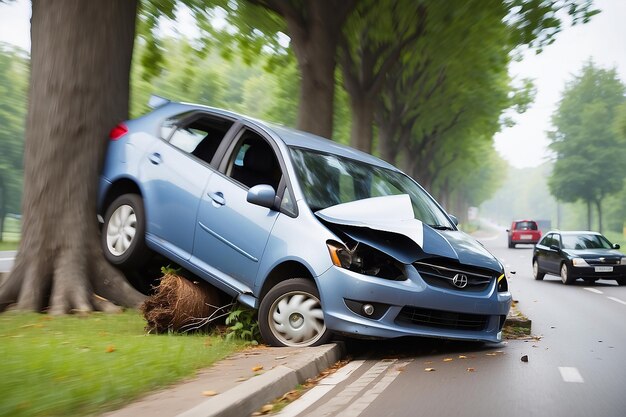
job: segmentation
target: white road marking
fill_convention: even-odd
[[[313,417],[319,417],[331,415],[336,413],[347,405],[351,403],[353,399],[371,383],[376,379],[390,366],[396,362],[396,358],[391,360],[382,360],[378,362],[356,380],[316,410],[309,414]]]
[[[598,294],[603,294],[603,292],[597,289],[588,287],[584,287],[584,290],[590,291],[590,292]]]
[[[321,398],[330,391],[338,384],[350,376],[355,371],[366,362],[363,360],[357,360],[349,363],[333,374],[323,379],[313,388],[307,392],[301,397],[287,406],[280,412],[274,415],[284,417],[293,417],[298,415]]]
[[[617,302],[621,304],[626,305],[626,301],[624,301],[618,298],[614,297],[606,297],[609,299],[613,301]]]
[[[358,399],[342,412],[338,414],[338,417],[357,417],[382,393],[397,377],[402,372],[404,367],[410,363],[410,361],[406,361],[397,364],[390,369],[382,379],[366,392]]]
[[[583,379],[577,368],[573,367],[558,367],[559,371],[564,382],[575,383],[584,383]]]

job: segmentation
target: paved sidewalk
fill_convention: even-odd
[[[308,378],[312,378],[333,365],[344,356],[345,349],[342,343],[334,343],[312,348],[274,348],[262,346],[246,350],[231,356],[200,372],[194,378],[163,389],[140,399],[121,409],[104,414],[104,417],[135,417],[140,416],[163,417],[169,416],[200,417],[216,416],[225,417],[245,417],[258,410],[265,404],[293,389]]]

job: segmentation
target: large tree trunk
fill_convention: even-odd
[[[355,7],[355,0],[310,0],[304,1],[290,0],[253,0],[254,3],[267,7],[284,18],[301,74],[300,97],[297,120],[297,128],[328,138],[332,137],[335,81],[336,53],[341,31],[347,17]]]
[[[364,95],[355,95],[350,97],[352,113],[351,140],[351,146],[368,153],[372,154],[373,132],[374,110],[375,104],[367,93]]]
[[[587,206],[587,230],[592,230],[592,202],[591,200],[587,200],[586,202]]]
[[[598,216],[598,232],[601,233],[603,232],[602,215],[602,199],[600,198],[596,200],[596,205]]]
[[[14,303],[18,309],[60,313],[115,309],[114,305],[101,297],[123,306],[137,306],[144,298],[103,257],[99,244],[95,205],[97,189],[97,179],[106,147],[108,130],[118,122],[128,117],[129,75],[137,8],[136,0],[83,1],[77,0],[33,0],[32,26],[31,77],[28,114],[25,138],[25,160],[22,239],[13,271],[0,285],[0,311]]]

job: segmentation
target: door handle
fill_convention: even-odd
[[[225,200],[222,192],[209,192],[208,195],[215,203],[221,206],[225,205]]]
[[[151,153],[148,158],[152,164],[157,165],[161,163],[162,161],[161,155],[158,153]]]

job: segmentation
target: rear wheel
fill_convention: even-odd
[[[326,328],[318,290],[314,283],[310,280],[302,278],[293,278],[281,282],[271,289],[261,302],[259,310],[259,328],[264,341],[273,346],[314,346],[323,344],[328,342],[333,334]]]
[[[573,277],[571,275],[569,268],[565,262],[561,266],[561,279],[564,285],[570,285],[574,283],[576,279]]]
[[[533,275],[535,280],[543,280],[545,275],[546,274],[539,269],[538,261],[535,259],[533,262]]]
[[[509,239],[508,243],[508,247],[511,248],[515,248],[515,244]]]
[[[101,241],[104,254],[108,261],[119,267],[124,268],[139,266],[145,262],[148,252],[145,242],[145,219],[143,202],[140,196],[136,194],[124,194],[113,201],[106,211],[101,237]]]

